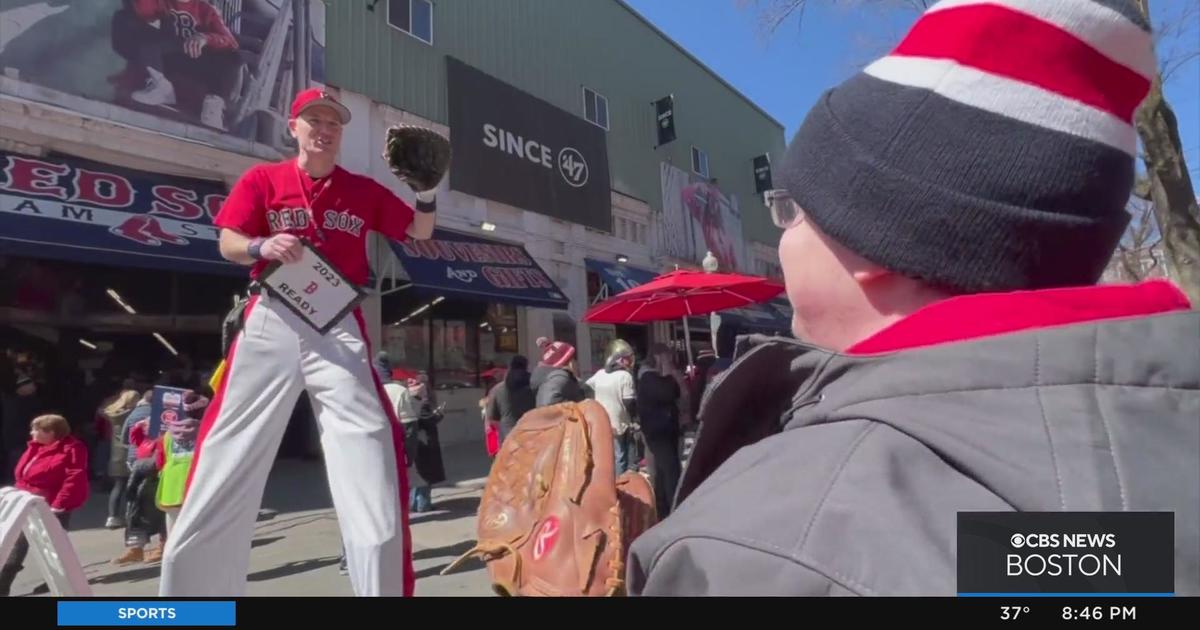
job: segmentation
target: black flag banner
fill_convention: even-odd
[[[760,194],[772,189],[773,185],[772,180],[770,160],[769,154],[764,154],[753,158],[753,166],[755,181],[755,189],[756,193]]]
[[[662,146],[676,139],[673,104],[673,94],[655,101],[656,113],[657,145]]]

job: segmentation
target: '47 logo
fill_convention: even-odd
[[[566,147],[559,152],[557,160],[560,173],[568,185],[577,188],[582,187],[587,184],[589,174],[588,165],[580,152],[574,148]]]
[[[470,284],[478,275],[478,273],[472,270],[467,269],[461,270],[456,270],[447,266],[447,278]]]

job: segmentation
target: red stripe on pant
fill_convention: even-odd
[[[198,431],[193,454],[193,460],[189,469],[184,491],[184,498],[192,483],[193,475],[198,466],[204,441],[219,416],[227,389],[230,376],[233,371],[234,361],[240,333],[232,342],[227,356],[225,360],[225,367],[216,391],[210,403],[206,409]],[[251,313],[259,298],[252,295],[243,314],[243,329],[248,321]]]
[[[404,570],[404,596],[409,597],[413,596],[415,588],[415,575],[412,562],[412,541],[409,523],[409,481],[407,477],[406,455],[402,425],[396,416],[389,399],[375,370],[371,367],[372,376],[377,394],[391,425],[400,493],[401,525],[403,532]],[[355,309],[354,314],[365,344],[369,364],[373,365],[373,353],[364,318],[360,309]]]

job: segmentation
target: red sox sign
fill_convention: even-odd
[[[217,253],[218,230],[212,223],[226,196],[223,184],[170,177],[72,158],[54,156],[36,157],[0,152],[0,239],[35,247],[74,248],[91,252],[98,257],[114,254],[132,254],[160,261],[167,258],[230,266]]]

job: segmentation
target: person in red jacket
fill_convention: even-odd
[[[44,498],[64,528],[68,528],[71,512],[83,505],[89,494],[87,446],[70,434],[70,428],[64,417],[57,415],[41,415],[31,422],[31,439],[15,470],[16,487]],[[0,596],[7,596],[16,575],[21,571],[29,546],[22,534],[0,572]]]
[[[127,97],[141,105],[168,107],[187,106],[194,112],[198,103],[200,122],[207,126],[225,130],[224,107],[237,81],[242,62],[237,52],[239,43],[224,22],[219,11],[205,0],[126,0],[125,7],[114,14],[111,26],[112,49],[129,63],[124,70],[111,78],[121,88],[136,87]]]

